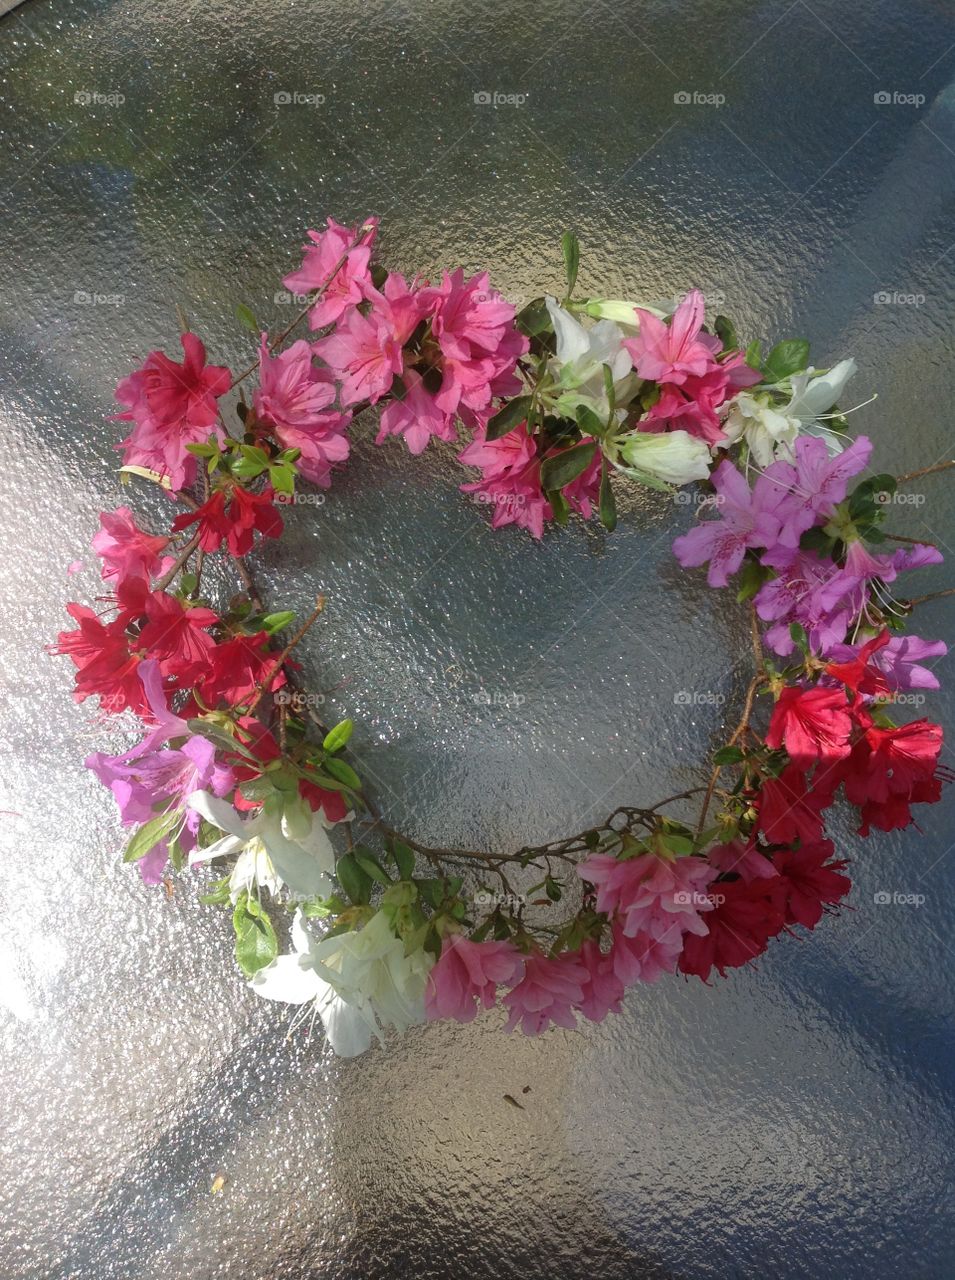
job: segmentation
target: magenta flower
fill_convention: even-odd
[[[494,1007],[498,985],[511,985],[517,982],[522,973],[523,957],[512,943],[505,941],[472,942],[462,935],[456,933],[445,936],[440,957],[430,971],[425,997],[425,1009],[428,1020],[451,1018],[461,1022],[469,1022],[474,1019],[480,1006],[486,1009]]]
[[[545,1031],[552,1023],[572,1030],[577,1026],[574,1009],[584,1001],[590,979],[588,970],[576,954],[565,952],[552,957],[533,952],[526,956],[523,978],[504,996],[503,1003],[511,1012],[505,1029],[512,1030],[519,1025],[525,1035],[538,1035]]]
[[[841,643],[853,618],[853,611],[848,596],[858,581],[831,560],[811,551],[789,551],[782,549],[777,553],[763,558],[772,562],[778,576],[761,587],[753,602],[759,617],[770,624],[765,633],[766,642],[778,655],[787,656],[796,648],[789,627],[797,622],[805,630],[811,650],[820,655],[829,655],[834,645]]]
[[[151,577],[162,574],[164,563],[161,554],[169,544],[169,538],[149,535],[137,526],[130,508],[123,506],[112,512],[100,513],[101,528],[92,539],[92,549],[103,560],[102,577],[106,580],[115,580],[117,585],[132,579],[139,579],[148,583]]]
[[[309,313],[309,322],[312,329],[317,330],[337,321],[349,307],[355,306],[363,300],[365,286],[371,284],[369,265],[373,243],[377,232],[378,218],[368,218],[363,225],[376,228],[367,234],[362,245],[348,252],[344,263]],[[310,231],[306,232],[312,243],[304,246],[302,266],[283,279],[285,287],[295,293],[308,293],[327,284],[336,266],[358,237],[358,229],[345,228],[329,217],[324,232]]]
[[[257,421],[270,427],[284,448],[297,448],[302,452],[296,464],[305,479],[324,488],[330,487],[331,466],[348,458],[349,442],[345,433],[352,415],[331,408],[336,398],[334,376],[314,364],[309,343],[301,339],[275,357],[269,354],[266,334],[262,334],[260,353],[260,385],[254,393],[253,402]]]
[[[425,388],[421,375],[414,369],[408,369],[403,377],[404,393],[389,403],[382,413],[376,443],[380,444],[390,435],[404,434],[409,452],[414,455],[421,454],[433,436],[450,442],[457,438],[453,415],[444,412],[438,408],[435,398]]]
[[[623,345],[630,352],[635,370],[641,378],[660,383],[683,384],[689,376],[705,375],[715,363],[715,356],[721,348],[720,339],[702,332],[704,317],[704,298],[698,290],[691,290],[682,301],[667,324],[649,312],[637,309],[640,331],[635,338],[625,340]]]
[[[505,436],[493,441],[477,438],[458,455],[458,460],[467,465],[479,467],[484,472],[481,480],[461,485],[462,491],[475,494],[475,500],[493,507],[492,529],[511,524],[527,529],[535,538],[542,538],[544,522],[552,518],[552,508],[542,492],[540,480],[540,461],[534,439],[528,435],[525,425],[520,425]]]
[[[748,548],[773,548],[778,541],[786,511],[784,496],[772,481],[761,475],[752,490],[732,462],[725,460],[714,469],[711,477],[719,513],[719,519],[699,523],[686,534],[674,539],[673,550],[682,567],[693,567],[709,563],[707,581],[712,588],[726,586],[731,575],[737,572]]]
[[[337,326],[334,332],[313,344],[313,351],[329,366],[341,383],[341,403],[347,407],[365,401],[374,404],[390,390],[395,377],[402,372],[403,362],[401,345],[388,318],[374,310],[367,316],[352,308]]]
[[[631,937],[643,933],[654,939],[666,937],[675,924],[681,932],[706,933],[706,927],[699,915],[713,907],[706,894],[707,885],[713,877],[712,867],[703,859],[695,856],[670,858],[648,853],[622,859],[607,854],[594,854],[577,866],[577,875],[597,888],[596,909],[621,920],[624,934]]]
[[[583,998],[576,1007],[589,1021],[602,1022],[609,1012],[619,1013],[624,992],[624,984],[616,971],[612,955],[602,953],[598,942],[592,939],[586,939],[577,954],[588,975]]]
[[[124,462],[128,465],[140,465],[168,477],[173,490],[178,491],[193,481],[196,471],[196,459],[185,449],[188,444],[206,442],[211,434],[221,441],[223,437],[217,401],[230,389],[231,375],[227,367],[206,365],[205,346],[195,334],[188,332],[180,336],[185,358],[180,365],[159,351],[150,352],[142,367],[117,384],[115,398],[128,408],[116,418],[135,423],[130,435],[118,447],[124,451]]]

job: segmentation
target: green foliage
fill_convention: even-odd
[[[576,284],[579,269],[580,249],[578,240],[574,232],[566,231],[562,237],[562,248],[567,286],[566,296],[570,297]]]
[[[506,435],[526,419],[531,408],[533,397],[529,395],[523,395],[511,400],[489,420],[486,433],[486,440],[496,440]]]
[[[336,725],[325,737],[323,743],[323,748],[326,752],[334,753],[344,748],[352,736],[354,725],[353,721],[347,718]]]
[[[236,902],[233,913],[233,925],[235,933],[235,952],[237,963],[244,974],[249,977],[270,963],[278,955],[278,942],[271,920],[259,901],[246,892]]]
[[[129,863],[137,861],[145,856],[173,831],[181,819],[181,811],[175,810],[170,813],[160,815],[143,824],[130,838],[123,855],[123,861]]]
[[[594,458],[597,446],[595,442],[591,441],[573,447],[545,460],[541,466],[541,487],[548,492],[560,490],[577,478],[589,467]]]
[[[777,344],[767,356],[763,367],[764,379],[767,383],[775,383],[802,371],[808,367],[810,351],[809,341],[802,339],[787,339]]]

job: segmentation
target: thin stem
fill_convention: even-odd
[[[279,654],[266,677],[257,684],[255,693],[247,709],[247,714],[251,715],[265,693],[272,681],[279,672],[290,654],[320,616],[324,609],[326,601],[324,596],[318,596],[315,607],[309,617]]]
[[[896,478],[897,485],[904,484],[921,477],[950,469],[955,466],[955,460],[946,460],[928,467],[922,468],[905,474]]]
[[[367,237],[374,229],[373,224],[364,224],[357,237],[345,251],[336,263],[327,279],[312,294],[308,303],[268,346],[268,352],[272,352],[283,342],[304,319],[329,288],[353,251],[361,246]],[[259,362],[257,358],[243,372],[236,376],[231,385],[232,390],[258,369]]]
[[[156,581],[154,590],[163,591],[172,581],[184,566],[197,547],[200,535],[198,529],[192,536],[169,570]]]
[[[910,609],[916,606],[933,600],[951,596],[955,593],[955,586],[913,598],[907,601],[908,606]]]

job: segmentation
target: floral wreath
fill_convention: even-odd
[[[574,235],[564,235],[565,296],[537,298],[519,312],[479,275],[444,272],[438,284],[388,271],[372,259],[378,219],[310,232],[301,267],[283,281],[306,305],[241,374],[206,362],[205,346],[181,318],[182,362],[156,350],[115,389],[129,428],[120,472],[159,484],[182,508],[166,534],[144,532],[127,506],[104,514],[92,543],[109,590],[101,614],[76,602],[66,606],[75,623],[50,649],[73,660],[77,702],[95,694],[104,713],[132,712],[142,723],[139,744],[115,756],[95,752],[85,763],[113,793],[130,836],[124,854],[148,884],[172,886],[171,873],[227,859],[227,874],[205,886],[201,901],[231,909],[237,962],[254,992],[318,1016],[335,1051],[354,1056],[390,1028],[443,1017],[465,1022],[501,1001],[512,1027],[531,1035],[619,1012],[626,987],[677,972],[704,980],[755,960],[779,934],[813,928],[846,897],[851,885],[823,822],[838,793],[859,811],[861,835],[909,826],[914,805],[940,799],[942,727],[923,718],[896,724],[892,709],[939,685],[926,663],[947,647],[903,632],[916,600],[892,594],[900,572],[940,562],[939,550],[881,528],[898,484],[955,465],[949,461],[900,477],[868,473],[872,442],[850,435],[837,405],[855,362],[813,370],[806,340],[743,346],[725,316],[706,327],[701,293],[658,304],[574,297],[580,251]],[[304,621],[266,606],[246,564],[257,539],[277,538],[300,481],[326,488],[349,453],[348,427],[368,406],[383,405],[377,442],[402,435],[412,455],[469,431],[459,462],[481,474],[460,487],[492,510],[491,526],[517,525],[535,537],[574,514],[616,527],[615,486],[630,482],[666,491],[700,481],[699,519],[673,545],[682,567],[706,566],[710,587],[734,586],[750,614],[754,668],[738,724],[711,757],[706,783],[649,807],[621,807],[586,831],[507,854],[428,846],[390,827],[367,795],[349,752],[352,721],[326,726],[299,682],[293,651],[323,612],[323,597]],[[215,603],[204,595],[203,568],[209,556],[225,556],[237,576],[237,594]],[[665,810],[701,795],[696,822],[679,821]],[[229,431],[221,402],[237,389],[237,430]],[[306,320],[316,337],[285,341]],[[238,307],[239,321],[258,332],[252,312]]]

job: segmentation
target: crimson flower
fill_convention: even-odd
[[[783,849],[773,855],[773,864],[784,885],[786,924],[800,924],[811,930],[820,921],[825,905],[835,905],[851,890],[851,880],[841,873],[848,864],[844,861],[829,861],[835,849],[830,840],[822,840],[815,843],[802,844],[799,849]]]
[[[789,844],[797,839],[805,843],[820,840],[824,834],[824,825],[820,813],[832,803],[832,792],[809,788],[805,771],[790,762],[777,778],[767,777],[762,781],[755,803],[758,812],[757,827],[769,844]]]
[[[178,598],[161,591],[154,591],[145,596],[145,615],[147,620],[138,637],[138,646],[146,651],[145,656],[157,660],[163,676],[175,676],[184,682],[190,682],[206,669],[209,657],[215,647],[215,640],[204,630],[219,621],[217,615],[207,608],[185,606]]]
[[[882,698],[890,693],[890,687],[883,671],[868,662],[873,654],[886,646],[890,640],[889,630],[884,629],[880,634],[867,642],[851,660],[843,663],[830,662],[826,665],[825,672],[856,692]]]
[[[709,887],[715,906],[701,918],[707,928],[704,935],[686,934],[678,968],[686,975],[696,975],[706,982],[715,967],[722,977],[727,969],[745,965],[764,952],[770,939],[781,931],[786,921],[784,886],[780,876],[768,879],[717,881]]]
[[[176,532],[198,523],[200,548],[207,552],[217,551],[225,540],[231,555],[238,557],[247,555],[253,546],[253,533],[256,529],[265,537],[280,537],[284,522],[274,506],[274,490],[269,486],[259,495],[239,486],[228,489],[218,489],[194,513],[184,513],[176,517],[171,527]]]
[[[846,798],[861,809],[862,824],[859,832],[866,836],[872,826],[885,831],[905,828],[912,820],[910,805],[914,803],[935,803],[940,797],[939,756],[943,740],[942,726],[923,719],[887,729],[871,723],[850,754],[835,770],[835,786],[844,781]]]
[[[103,710],[118,713],[128,708],[148,720],[150,711],[138,672],[139,658],[131,652],[122,618],[105,624],[87,607],[71,602],[67,607],[68,612],[78,624],[78,629],[59,633],[56,643],[49,648],[52,653],[69,656],[77,668],[74,697],[79,703],[89,696],[99,696]]]
[[[830,763],[848,754],[852,720],[845,690],[816,687],[787,686],[782,690],[774,708],[766,738],[767,745],[773,748],[785,747],[793,763],[807,767],[817,761]]]
[[[271,676],[277,656],[269,651],[269,635],[263,631],[248,635],[240,635],[217,645],[208,652],[205,673],[196,681],[196,691],[209,708],[221,703],[233,707],[248,700],[261,685],[273,691],[286,683],[285,674],[280,671]]]

